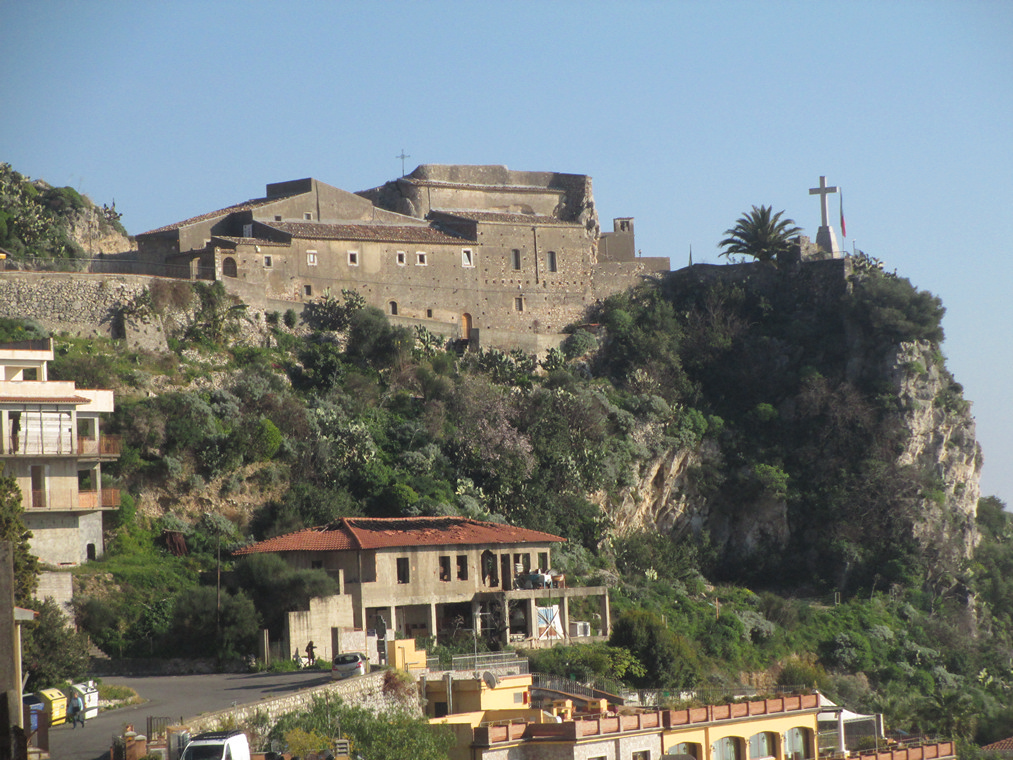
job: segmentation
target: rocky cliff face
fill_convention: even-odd
[[[962,390],[942,364],[942,358],[928,342],[920,342],[901,344],[892,361],[883,370],[897,392],[902,409],[900,415],[907,433],[906,444],[898,459],[901,464],[912,466],[929,481],[920,498],[920,518],[915,526],[915,534],[925,547],[933,547],[935,551],[955,557],[969,557],[979,538],[975,520],[980,491],[981,449],[975,438],[975,425],[968,402],[963,399]]]
[[[842,583],[849,571],[848,553],[862,552],[865,527],[873,526],[880,547],[915,542],[930,584],[954,576],[961,562],[970,556],[979,538],[975,522],[982,457],[969,404],[947,369],[936,345],[928,340],[908,341],[891,345],[880,335],[852,322],[846,304],[850,292],[842,295],[836,344],[842,349],[831,365],[820,365],[826,376],[820,412],[799,425],[806,401],[800,393],[773,402],[783,423],[780,454],[768,460],[782,467],[791,485],[786,491],[762,483],[764,471],[742,461],[743,450],[750,453],[770,444],[749,439],[749,420],[734,420],[737,451],[728,447],[728,439],[710,436],[694,449],[671,449],[641,464],[636,483],[609,497],[598,493],[596,500],[609,515],[614,531],[653,529],[677,538],[706,533],[722,561],[741,565],[768,562],[771,555],[806,556],[815,531],[830,530],[835,511],[850,506],[851,493],[866,500],[855,516],[849,514],[833,527],[840,544],[852,544],[837,557],[806,558],[810,566],[840,564]],[[870,485],[868,471],[854,466],[866,458],[885,458],[890,475]],[[850,459],[844,460],[833,441],[849,425]],[[815,475],[825,480],[817,485],[799,482]],[[867,439],[869,454],[860,451]],[[829,494],[821,505],[819,494]],[[796,454],[807,449],[818,453]]]

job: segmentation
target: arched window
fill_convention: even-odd
[[[389,302],[389,313],[392,315],[398,315],[398,306],[397,302],[393,300]]]
[[[683,742],[673,746],[669,751],[668,754],[677,755],[684,755],[693,757],[700,760],[701,756],[701,748],[700,744],[691,742]]]
[[[237,265],[235,259],[231,257],[226,257],[222,263],[222,268],[224,276],[233,278],[237,277]]]
[[[741,740],[736,737],[725,737],[716,742],[714,746],[713,760],[742,760],[741,744]]]
[[[784,754],[785,760],[808,760],[814,757],[812,735],[811,730],[804,728],[791,728],[785,734],[785,741]]]
[[[749,756],[750,760],[758,760],[775,757],[777,753],[777,736],[772,732],[761,732],[751,736],[749,740]]]

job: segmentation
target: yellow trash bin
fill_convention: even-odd
[[[55,726],[64,724],[66,720],[66,715],[68,702],[67,698],[61,690],[53,688],[40,691],[36,694],[45,706],[46,711],[51,715],[50,725]]]

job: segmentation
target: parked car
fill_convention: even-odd
[[[251,755],[247,736],[241,731],[237,730],[200,733],[193,737],[184,750],[181,760],[250,760]]]
[[[338,680],[358,675],[362,675],[369,672],[369,662],[367,656],[360,652],[350,652],[336,655],[333,660],[331,669],[332,679]]]

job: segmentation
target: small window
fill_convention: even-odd
[[[557,256],[555,251],[549,251],[547,257],[547,267],[549,272],[557,272]]]
[[[263,258],[263,264],[264,268],[272,268],[273,264],[271,255],[265,255]]]
[[[275,215],[274,217],[274,221],[277,222],[281,222],[282,220],[282,216],[280,215]]]
[[[515,297],[515,311],[520,312],[524,312],[524,301],[523,297]]]
[[[312,285],[308,284],[304,286],[304,292],[305,296],[311,296],[313,295],[312,290]]]
[[[396,256],[396,262],[398,266],[406,266],[406,252],[402,251],[397,251]]]
[[[544,571],[548,571],[549,567],[549,556],[547,552],[538,552],[538,567]]]
[[[514,692],[513,698],[514,704],[523,704],[524,700],[524,694],[521,692]]]
[[[427,308],[426,313],[426,317],[431,319],[433,316],[433,311],[431,308]]]
[[[462,249],[462,267],[469,268],[474,267],[474,260],[473,253],[472,249]]]
[[[359,266],[359,253],[356,251],[347,251],[347,261],[349,266]]]
[[[243,224],[243,238],[253,238],[253,227],[252,223],[248,224]]]
[[[317,266],[318,262],[318,256],[316,250],[308,250],[306,254],[307,258],[307,265],[312,266]]]
[[[416,252],[416,266],[427,266],[427,254],[424,252]]]
[[[304,220],[312,220],[313,217],[311,212],[304,212]]]
[[[398,315],[398,305],[396,301],[390,301],[388,305],[389,307],[389,313],[392,315]]]
[[[631,760],[650,760],[651,755],[650,750],[640,750],[638,751],[634,751],[631,756]]]
[[[449,582],[451,579],[451,560],[450,556],[439,556],[439,580],[442,582]]]
[[[410,582],[410,566],[408,558],[397,558],[396,562],[397,578],[397,583],[402,584],[406,584]]]
[[[467,555],[457,555],[457,580],[468,580],[469,575],[468,566],[468,559]]]
[[[513,270],[521,270],[521,253],[519,249],[513,249],[511,253],[511,265]]]

